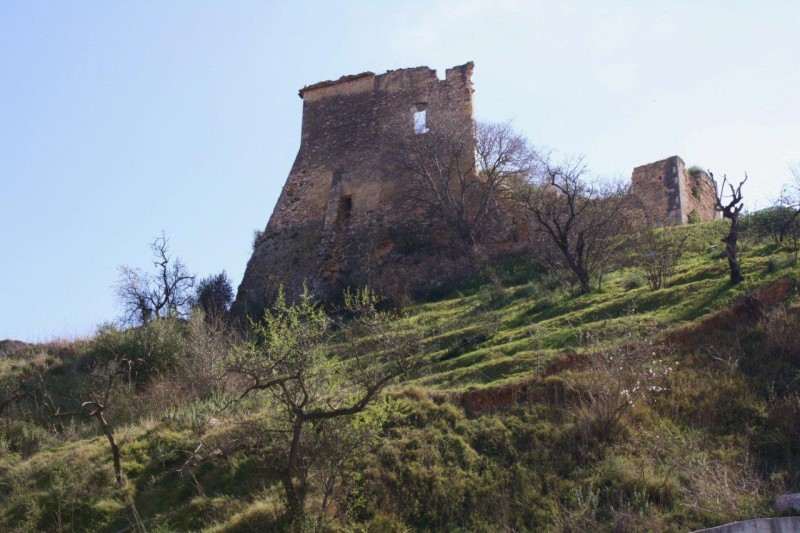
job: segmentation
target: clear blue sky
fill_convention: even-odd
[[[37,2],[4,0],[0,8],[0,336],[33,341],[90,334],[97,324],[119,316],[112,288],[120,265],[149,266],[149,244],[163,229],[170,238],[173,252],[201,277],[225,269],[238,286],[249,256],[252,231],[265,226],[299,146],[301,103],[296,91],[304,85],[353,73],[426,65],[439,69],[475,60],[476,113],[479,119],[512,121],[535,142],[568,154],[581,153],[598,175],[628,177],[633,166],[675,155],[738,179],[748,171],[747,204],[763,208],[789,178],[788,166],[800,158],[800,1],[585,2],[459,1],[382,2]]]

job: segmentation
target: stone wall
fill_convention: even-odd
[[[238,291],[235,306],[237,310],[256,310],[271,303],[278,285],[283,285],[290,298],[300,292],[305,282],[315,294],[327,299],[335,297],[345,286],[372,285],[390,292],[404,287],[414,293],[452,278],[454,273],[467,267],[463,257],[446,257],[444,236],[437,233],[429,217],[403,201],[402,192],[406,179],[391,162],[400,138],[414,132],[415,114],[423,112],[425,129],[460,120],[473,121],[471,63],[447,69],[444,81],[439,79],[435,71],[426,67],[396,70],[378,76],[370,72],[319,83],[301,89],[299,94],[303,101],[302,135],[299,151],[262,238],[255,248]]]
[[[714,182],[708,173],[703,170],[698,170],[687,174],[687,200],[685,209],[687,220],[693,212],[696,212],[699,221],[704,222],[714,220],[720,216],[716,209],[716,192]]]
[[[640,200],[646,214],[657,225],[673,225],[689,223],[693,219],[699,222],[707,222],[717,218],[714,182],[705,171],[689,173],[682,159],[676,155],[666,159],[634,168],[632,175],[632,191]]]

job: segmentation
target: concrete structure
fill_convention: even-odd
[[[634,168],[632,175],[632,189],[634,194],[640,198],[647,213],[657,225],[674,225],[692,222],[706,222],[718,218],[716,208],[715,186],[710,176],[703,170],[688,172],[683,160],[676,155],[666,159]]]
[[[698,530],[694,533],[796,533],[800,532],[800,517],[781,517],[779,518],[761,518],[733,523],[706,529]]]
[[[408,181],[393,160],[399,142],[407,135],[423,135],[438,125],[467,120],[473,125],[472,62],[447,70],[442,81],[432,69],[422,67],[390,71],[380,75],[368,72],[310,85],[298,91],[303,101],[302,135],[300,149],[269,222],[250,259],[235,302],[235,309],[254,311],[273,302],[276,289],[282,284],[290,298],[300,292],[305,281],[313,293],[328,300],[340,293],[344,287],[368,284],[389,293],[407,290],[414,293],[451,278],[463,266],[464,257],[444,257],[442,238],[425,215],[403,200],[403,187]]]

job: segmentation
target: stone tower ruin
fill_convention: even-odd
[[[642,203],[645,211],[654,223],[661,226],[685,224],[692,222],[707,222],[717,218],[715,188],[712,178],[703,170],[688,171],[683,160],[676,155],[666,159],[634,168],[632,175],[632,190]]]
[[[298,92],[303,104],[302,131],[300,148],[280,196],[263,234],[255,245],[234,304],[237,310],[254,312],[273,302],[278,286],[283,286],[289,299],[298,294],[306,283],[312,293],[325,299],[335,297],[344,287],[368,284],[390,291],[393,283],[406,283],[416,292],[449,277],[460,258],[440,258],[437,236],[426,230],[426,221],[402,203],[401,194],[404,177],[391,163],[391,152],[404,134],[423,134],[440,123],[456,120],[473,121],[472,62],[446,70],[444,80],[439,79],[435,70],[425,67],[395,70],[379,75],[369,72],[306,86]]]

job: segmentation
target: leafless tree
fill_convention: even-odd
[[[187,347],[188,357],[180,359],[175,370],[175,377],[183,388],[191,389],[192,396],[205,399],[215,396],[224,396],[227,390],[236,386],[229,383],[233,377],[226,369],[226,359],[232,348],[240,342],[239,333],[231,323],[222,316],[205,314],[199,309],[195,309],[187,322]]]
[[[155,239],[151,246],[154,258],[153,263],[156,272],[150,274],[140,269],[127,266],[119,266],[120,278],[115,287],[118,298],[124,308],[125,318],[128,322],[144,325],[154,319],[168,316],[185,314],[190,306],[195,276],[190,274],[181,260],[170,255],[168,241],[163,232],[161,236]]]
[[[310,441],[319,437],[306,435],[303,430],[312,423],[318,432],[325,431],[326,423],[335,428],[334,421],[355,415],[365,410],[391,381],[420,365],[422,352],[416,338],[391,327],[392,315],[375,309],[377,301],[373,293],[365,289],[355,294],[346,294],[345,307],[354,319],[335,323],[305,292],[296,304],[287,306],[281,293],[273,310],[266,312],[264,321],[251,323],[252,339],[232,352],[229,361],[229,369],[247,379],[238,397],[242,398],[261,390],[276,403],[277,432],[286,436],[286,455],[281,477],[287,500],[289,519],[294,520],[302,517],[308,486],[309,464],[315,459],[309,455]],[[344,344],[331,343],[334,323]],[[343,359],[329,357],[332,350],[341,351]]]
[[[46,377],[40,375],[40,385],[42,401],[53,417],[65,417],[94,419],[107,439],[111,450],[116,481],[119,486],[123,485],[120,448],[115,436],[113,425],[109,422],[108,414],[116,403],[120,385],[121,378],[127,377],[128,384],[130,382],[133,362],[126,358],[117,356],[107,363],[96,362],[90,372],[87,381],[72,391],[72,399],[61,402],[52,397]],[[74,404],[76,408],[64,408],[61,403]]]
[[[651,289],[657,290],[665,286],[673,274],[683,254],[684,248],[689,234],[672,231],[665,231],[650,226],[641,229],[634,240],[635,249],[632,254],[636,262],[644,270],[646,278]]]
[[[786,213],[785,219],[781,225],[779,232],[779,243],[783,242],[787,236],[792,236],[795,243],[795,250],[797,247],[797,223],[800,218],[800,162],[790,168],[794,179],[794,183],[782,186],[781,195],[777,206]]]
[[[622,247],[620,239],[629,220],[627,211],[630,205],[629,187],[621,183],[600,185],[589,182],[586,178],[587,170],[582,158],[576,158],[556,165],[547,160],[542,161],[542,171],[540,175],[532,175],[516,194],[532,215],[534,231],[545,233],[561,254],[566,265],[578,281],[582,293],[586,294],[591,291],[590,280],[604,269]]]
[[[583,444],[587,447],[595,440],[604,441],[613,439],[619,431],[620,423],[636,402],[643,400],[663,390],[659,383],[670,369],[654,356],[655,352],[650,340],[643,340],[611,348],[598,345],[592,347],[587,356],[586,368],[572,377],[568,386],[575,395],[570,409],[574,415],[581,434]]]
[[[742,201],[743,197],[741,189],[747,180],[747,176],[745,173],[745,178],[735,187],[730,183],[727,182],[727,176],[723,176],[722,186],[718,186],[715,179],[716,199],[716,209],[722,213],[723,218],[730,220],[730,225],[728,234],[722,240],[726,246],[726,253],[729,265],[731,283],[735,285],[743,281],[744,277],[742,274],[738,256],[739,220],[740,214],[743,208]],[[730,190],[730,194],[726,196],[725,189],[727,184]],[[709,173],[713,179],[713,173]]]
[[[512,179],[529,174],[534,152],[525,137],[515,131],[509,123],[494,123],[480,122],[476,125],[470,120],[446,120],[438,123],[434,122],[427,132],[411,134],[400,145],[395,165],[399,171],[412,179],[406,195],[416,206],[423,206],[449,230],[461,244],[469,248],[473,247],[486,237],[488,226],[499,221],[500,203]]]

